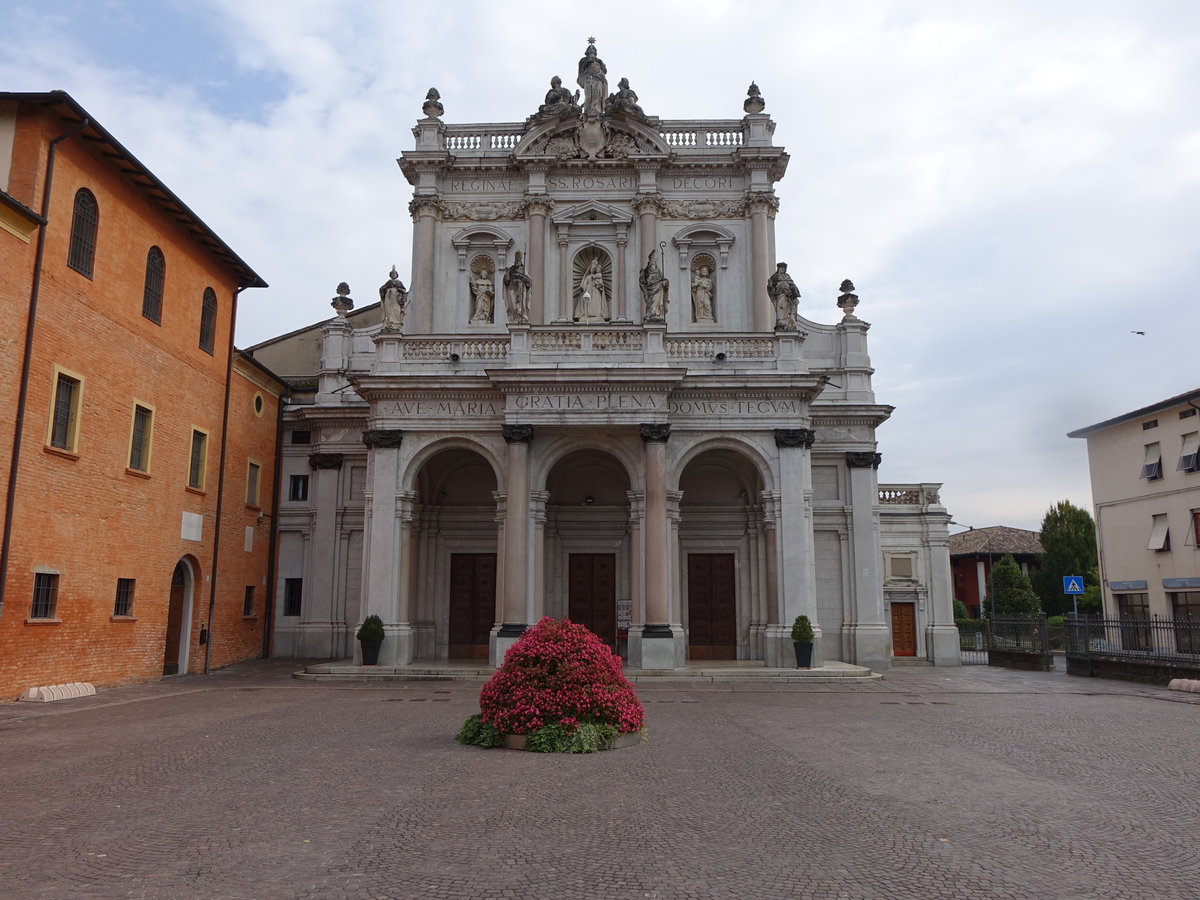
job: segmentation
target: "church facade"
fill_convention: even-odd
[[[277,654],[342,657],[355,653],[354,629],[366,614],[380,614],[387,630],[381,664],[486,656],[494,665],[527,626],[545,614],[584,622],[639,669],[671,669],[697,661],[734,659],[794,666],[789,631],[795,616],[807,614],[817,630],[816,657],[885,669],[900,654],[954,665],[959,646],[952,619],[946,513],[934,484],[879,486],[877,429],[893,410],[875,399],[866,333],[850,282],[818,301],[803,300],[775,242],[776,185],[789,164],[757,86],[751,85],[739,118],[685,122],[648,116],[625,78],[613,90],[594,44],[577,65],[578,92],[553,79],[544,103],[524,123],[448,125],[438,91],[431,89],[399,165],[413,189],[412,273],[407,286],[394,270],[379,289],[379,305],[355,310],[348,286],[339,288],[332,320],[250,349],[294,386],[285,416],[274,649]]]

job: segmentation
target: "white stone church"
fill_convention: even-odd
[[[802,299],[775,243],[776,185],[789,164],[757,86],[751,85],[738,119],[669,120],[646,114],[625,78],[612,87],[596,47],[590,43],[564,88],[556,77],[542,105],[524,123],[448,125],[438,91],[431,89],[399,166],[413,188],[413,268],[408,286],[393,272],[366,307],[341,285],[329,320],[253,347],[250,352],[293,384],[285,416],[273,646],[276,655],[352,657],[356,625],[373,612],[386,622],[381,665],[480,657],[496,664],[523,630],[545,614],[583,622],[638,669],[670,669],[715,659],[794,666],[789,626],[806,613],[818,631],[813,665],[834,659],[882,670],[904,657],[946,665],[960,660],[952,613],[946,513],[934,484],[879,485],[876,431],[893,409],[875,401],[865,322],[857,316],[854,286],[808,286]]]

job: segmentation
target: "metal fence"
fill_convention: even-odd
[[[988,664],[992,666],[1049,671],[1053,669],[1053,658],[1050,650],[1049,635],[1044,614],[1035,616],[999,617],[987,620],[988,636]]]
[[[961,620],[956,623],[959,634],[960,656],[962,665],[988,665],[986,623]]]
[[[1068,673],[1075,675],[1101,675],[1159,682],[1175,677],[1200,678],[1200,620],[1158,617],[1102,618],[1069,615],[1065,621],[1066,652]]]

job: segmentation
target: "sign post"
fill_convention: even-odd
[[[1078,596],[1084,593],[1084,580],[1082,576],[1072,575],[1068,576],[1063,576],[1063,591],[1065,595],[1071,596],[1074,604],[1074,615],[1078,617]]]

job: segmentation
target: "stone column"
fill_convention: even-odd
[[[297,652],[306,657],[320,657],[329,652],[331,640],[336,640],[338,628],[344,633],[347,623],[338,621],[335,612],[339,584],[340,560],[338,556],[338,538],[337,515],[340,472],[343,462],[343,454],[316,452],[309,455],[310,477],[309,505],[310,515],[310,537],[308,561]],[[334,645],[344,646],[344,641]]]
[[[558,249],[558,296],[556,321],[571,322],[571,290],[570,273],[567,260],[568,235],[567,226],[561,225],[556,236]]]
[[[645,623],[642,630],[640,645],[641,654],[640,667],[647,669],[671,669],[676,667],[676,643],[682,644],[682,629],[673,629],[671,621],[670,573],[671,569],[666,460],[666,444],[670,435],[670,425],[655,423],[640,425],[640,435],[644,444],[644,516],[642,561],[644,576]]]
[[[763,491],[762,496],[763,503],[761,525],[761,541],[763,548],[763,585],[765,605],[764,627],[762,631],[762,651],[764,660],[771,651],[767,638],[772,624],[781,625],[783,620],[779,610],[778,587],[778,560],[777,553],[779,504],[777,492]]]
[[[813,667],[822,666],[824,657],[815,594],[814,542],[808,485],[809,455],[815,436],[811,429],[775,429],[775,440],[779,456],[779,507],[776,546],[779,619],[767,629],[766,661],[769,666],[792,668],[796,663],[790,637],[790,629],[795,618],[802,614],[808,616],[814,631]]]
[[[935,666],[961,665],[961,653],[958,631],[954,623],[953,602],[953,582],[949,551],[949,531],[950,517],[940,505],[939,484],[921,484],[922,503],[925,507],[926,533],[928,541],[930,570],[927,608],[926,648],[930,660]]]
[[[533,526],[533,541],[530,555],[532,560],[530,593],[532,602],[528,618],[528,622],[537,622],[546,614],[545,605],[545,533],[547,517],[546,505],[550,495],[548,491],[530,491],[531,505],[531,514]]]
[[[370,517],[366,523],[363,589],[365,593],[362,615],[378,614],[384,622],[385,636],[379,660],[380,665],[395,665],[402,654],[400,643],[410,643],[401,638],[399,598],[401,586],[406,580],[404,566],[406,562],[401,542],[401,519],[397,509],[397,500],[400,487],[400,449],[404,432],[397,429],[372,429],[363,432],[363,443],[368,447],[371,475]],[[360,650],[356,641],[354,648],[356,662],[361,662]]]
[[[625,321],[630,319],[627,300],[626,280],[628,241],[627,233],[623,225],[618,228],[616,239],[617,250],[615,271],[616,287],[616,320]]]
[[[529,449],[533,434],[533,425],[502,425],[502,432],[508,448],[506,476],[507,485],[504,536],[504,591],[502,604],[503,616],[496,638],[493,663],[498,666],[507,650],[527,629],[530,566],[529,551],[530,501],[529,478]]]
[[[751,292],[753,312],[753,329],[759,332],[772,331],[774,327],[774,314],[766,286],[771,274],[771,262],[768,215],[773,215],[779,204],[777,197],[772,192],[758,191],[746,194],[746,206],[751,218],[751,250],[752,254],[751,273]]]
[[[640,194],[635,196],[632,203],[633,208],[639,215],[640,252],[636,262],[635,271],[640,272],[645,265],[650,252],[658,250],[657,229],[657,219],[661,206],[661,194]],[[640,319],[644,311],[639,310],[638,319]]]
[[[411,326],[405,329],[406,333],[429,334],[433,329],[433,315],[435,275],[435,241],[436,223],[444,209],[444,202],[437,195],[419,195],[410,200],[409,209],[414,221],[413,275],[406,321],[411,322]]]
[[[850,581],[853,594],[853,622],[847,625],[848,644],[854,655],[851,662],[877,671],[891,666],[891,643],[882,583],[882,551],[879,530],[877,469],[882,460],[879,452],[846,452],[846,461],[849,468],[852,577]]]
[[[531,294],[530,315],[530,323],[536,325],[545,324],[547,320],[545,305],[547,269],[545,255],[545,221],[553,206],[553,200],[547,195],[527,195],[524,203],[529,237],[528,250],[529,257],[527,271],[533,281]]]

